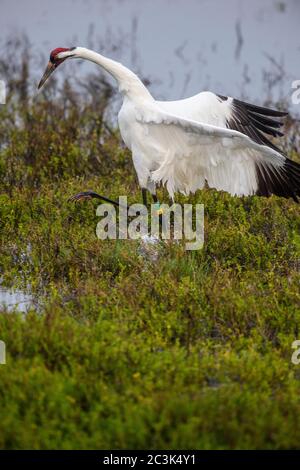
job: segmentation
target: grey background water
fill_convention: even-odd
[[[110,51],[110,55],[152,81],[151,90],[157,98],[176,99],[194,94],[204,89],[210,89],[217,92],[247,98],[259,103],[268,98],[274,99],[283,98],[289,101],[292,111],[299,112],[299,107],[291,103],[291,82],[300,78],[300,36],[299,32],[300,6],[299,0],[191,0],[51,0],[0,0],[0,40],[23,33],[27,33],[34,50],[47,54],[55,47],[77,45],[88,46],[92,45],[99,50]],[[85,63],[77,72],[81,74],[93,70],[95,65]]]

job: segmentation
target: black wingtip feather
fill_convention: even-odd
[[[277,129],[284,124],[280,119],[286,117],[288,113],[250,104],[236,99],[232,99],[232,116],[227,122],[227,127],[238,131],[246,135],[256,142],[269,147],[283,155],[282,151],[267,138],[265,134],[276,137],[280,137],[284,134]],[[295,202],[300,202],[300,164],[289,159],[285,158],[283,165],[278,167],[264,163],[256,163],[256,171],[258,187],[256,194],[262,196],[268,197],[272,194],[286,198],[293,198]],[[227,101],[228,97],[217,95],[221,101]]]
[[[264,116],[283,117],[285,117],[289,114],[286,112],[280,111],[269,108],[258,106],[235,99],[234,101],[235,101],[243,106],[245,106],[248,110]]]
[[[284,165],[280,168],[273,168],[257,164],[256,166],[256,170],[258,185],[257,195],[269,197],[272,194],[286,198],[293,198],[294,202],[299,202],[300,192],[300,164],[291,160],[286,158]]]
[[[233,98],[232,103],[232,117],[227,122],[227,127],[233,129],[237,130],[247,135],[256,142],[262,145],[265,145],[281,153],[283,152],[265,136],[269,135],[273,137],[282,137],[284,134],[277,129],[282,126],[283,122],[279,119],[287,115],[287,113],[271,109],[250,104]],[[225,101],[223,96],[219,95],[219,98]]]
[[[280,120],[267,117],[260,114],[255,113],[250,111],[247,112],[251,115],[252,120],[253,119],[261,123],[261,124],[275,128],[277,128],[282,127],[284,123]]]

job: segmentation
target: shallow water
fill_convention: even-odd
[[[26,313],[30,308],[35,306],[34,300],[32,295],[24,292],[25,291],[10,288],[0,287],[0,306],[8,311],[13,311],[17,310],[21,312]]]

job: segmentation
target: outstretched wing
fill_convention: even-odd
[[[159,167],[152,174],[153,181],[165,183],[172,198],[176,190],[187,194],[203,187],[206,181],[210,187],[229,192],[234,195],[248,195],[255,194],[268,196],[273,193],[285,197],[292,197],[295,201],[300,194],[300,165],[288,159],[277,149],[261,140],[261,136],[252,134],[253,121],[252,116],[248,117],[248,125],[242,125],[251,131],[243,132],[238,130],[206,124],[177,116],[155,106],[152,112],[139,117],[139,121],[148,126],[148,134],[152,141],[159,143],[162,161]],[[242,126],[235,115],[232,122],[236,126]]]
[[[164,111],[181,117],[203,123],[236,130],[248,136],[259,144],[266,145],[280,152],[280,150],[270,141],[269,136],[275,137],[279,137],[284,134],[279,130],[283,124],[282,119],[287,113],[247,103],[231,97],[216,94],[211,92],[205,91],[186,99],[174,101],[167,101],[157,102]]]

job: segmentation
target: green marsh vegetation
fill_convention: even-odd
[[[204,190],[189,198],[179,197],[180,202],[205,203],[205,244],[202,250],[186,253],[183,244],[164,244],[156,260],[142,257],[138,241],[99,241],[96,236],[96,201],[70,205],[68,198],[80,190],[93,189],[112,198],[127,194],[130,202],[140,202],[140,194],[129,152],[122,147],[118,131],[106,116],[114,97],[114,91],[97,69],[84,87],[74,87],[67,79],[59,84],[53,77],[42,94],[33,99],[28,66],[23,55],[14,65],[3,59],[0,63],[0,71],[8,83],[8,104],[0,106],[0,273],[2,285],[30,291],[37,301],[25,314],[2,306],[0,316],[0,339],[6,342],[7,364],[0,366],[0,447],[8,449],[145,448],[199,448],[203,449],[298,448],[300,440],[300,367],[291,363],[292,342],[300,337],[300,209],[293,201],[276,198],[237,198],[211,190]],[[290,120],[284,145],[292,158],[299,161],[300,148],[294,138],[298,131],[297,123]],[[160,189],[160,199],[167,201],[166,194]]]

